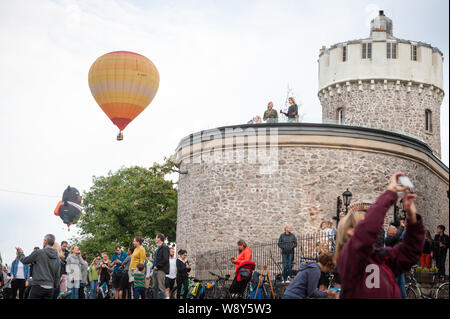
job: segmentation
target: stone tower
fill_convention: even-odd
[[[441,154],[440,135],[440,106],[444,96],[443,85],[443,55],[440,50],[424,42],[404,40],[394,37],[392,20],[385,16],[383,11],[379,11],[379,15],[371,21],[370,36],[367,38],[339,43],[328,48],[322,47],[319,57],[319,89],[318,96],[322,106],[322,115],[324,122],[375,128],[396,132],[415,137],[427,143],[433,149],[433,154],[440,158]]]
[[[425,227],[433,232],[438,224],[449,225],[448,206],[449,168],[440,161],[439,109],[443,96],[442,85],[443,71],[441,51],[425,43],[401,40],[393,37],[392,21],[381,12],[372,22],[370,38],[345,42],[321,50],[319,61],[319,96],[323,109],[324,123],[275,123],[239,124],[195,132],[183,138],[176,149],[176,160],[179,165],[177,229],[176,237],[177,247],[186,249],[194,262],[195,277],[199,276],[198,270],[208,275],[208,270],[219,263],[210,258],[226,247],[236,248],[237,239],[244,239],[251,247],[278,239],[285,226],[290,225],[296,235],[316,233],[321,222],[332,218],[337,212],[337,198],[348,188],[353,194],[351,203],[355,206],[375,201],[385,189],[391,175],[400,169],[408,174],[414,185],[417,196],[416,206],[424,220]],[[229,266],[234,272],[234,265],[227,259],[222,259],[224,269]],[[308,246],[299,243],[297,251],[306,251]],[[273,254],[281,258],[280,251],[276,247]],[[270,270],[272,274],[278,271],[275,266]],[[258,269],[263,265],[257,261]],[[387,215],[392,216],[393,208]]]

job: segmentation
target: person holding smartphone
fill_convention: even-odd
[[[288,122],[298,122],[298,107],[293,97],[289,97],[289,99],[288,100],[290,105],[287,113],[280,110],[280,112],[288,117]]]
[[[318,289],[321,273],[327,273],[335,269],[335,265],[332,254],[328,252],[324,252],[319,257],[317,262],[307,262],[301,264],[299,271],[293,280],[286,289],[283,299],[294,299],[317,298],[326,298],[329,296],[336,296],[337,290],[333,289],[325,291],[321,291]]]
[[[391,178],[387,189],[367,211],[354,211],[346,215],[339,223],[336,245],[336,257],[339,273],[341,279],[344,298],[364,298],[401,299],[401,289],[395,281],[395,277],[409,270],[419,259],[421,255],[424,241],[424,228],[422,218],[417,212],[414,202],[416,195],[409,192],[408,187],[399,183],[399,177],[406,175],[403,173],[394,173]],[[377,249],[373,246],[377,240],[387,212],[392,205],[397,202],[399,192],[404,192],[403,203],[406,214],[406,232],[402,241],[393,247],[384,247]]]
[[[177,299],[181,299],[181,291],[183,288],[183,299],[187,299],[186,298],[188,291],[188,273],[190,272],[191,268],[187,259],[187,251],[182,249],[180,249],[178,253],[179,257],[176,261],[177,272],[176,272],[177,294]]]
[[[115,253],[113,255],[111,259],[112,275],[112,282],[114,290],[114,299],[122,299],[122,294],[119,288],[122,276],[123,276],[123,271],[120,267],[123,262],[127,256],[126,252],[122,251],[122,249],[120,245],[116,245],[115,249]]]

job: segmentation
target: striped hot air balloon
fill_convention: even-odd
[[[127,51],[114,51],[106,54],[98,58],[92,65],[89,71],[89,84],[91,92],[98,104],[114,124],[119,128],[120,132],[117,138],[120,141],[123,137],[122,132],[128,124],[142,112],[150,103],[153,99],[159,87],[159,74],[154,64],[147,58],[139,54]]]

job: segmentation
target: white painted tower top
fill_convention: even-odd
[[[393,24],[391,19],[386,16],[383,11],[379,11],[379,15],[372,20],[370,26],[370,37],[361,39],[348,41],[335,44],[328,48],[323,45],[319,55],[319,91],[331,85],[348,82],[373,80],[404,81],[436,87],[443,91],[443,54],[439,49],[421,41],[413,41],[400,39],[393,36]]]

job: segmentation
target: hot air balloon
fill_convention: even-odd
[[[82,211],[81,201],[81,197],[79,192],[76,188],[68,186],[64,192],[62,198],[62,200],[58,202],[57,206],[54,211],[55,215],[60,217],[67,226],[70,227],[80,215]]]
[[[127,51],[114,51],[106,54],[98,58],[92,65],[89,71],[89,84],[91,92],[98,104],[110,119],[120,130],[116,140],[122,140],[123,136],[122,132],[128,124],[142,112],[150,103],[153,99],[159,87],[159,74],[154,64],[147,58],[139,54]]]

